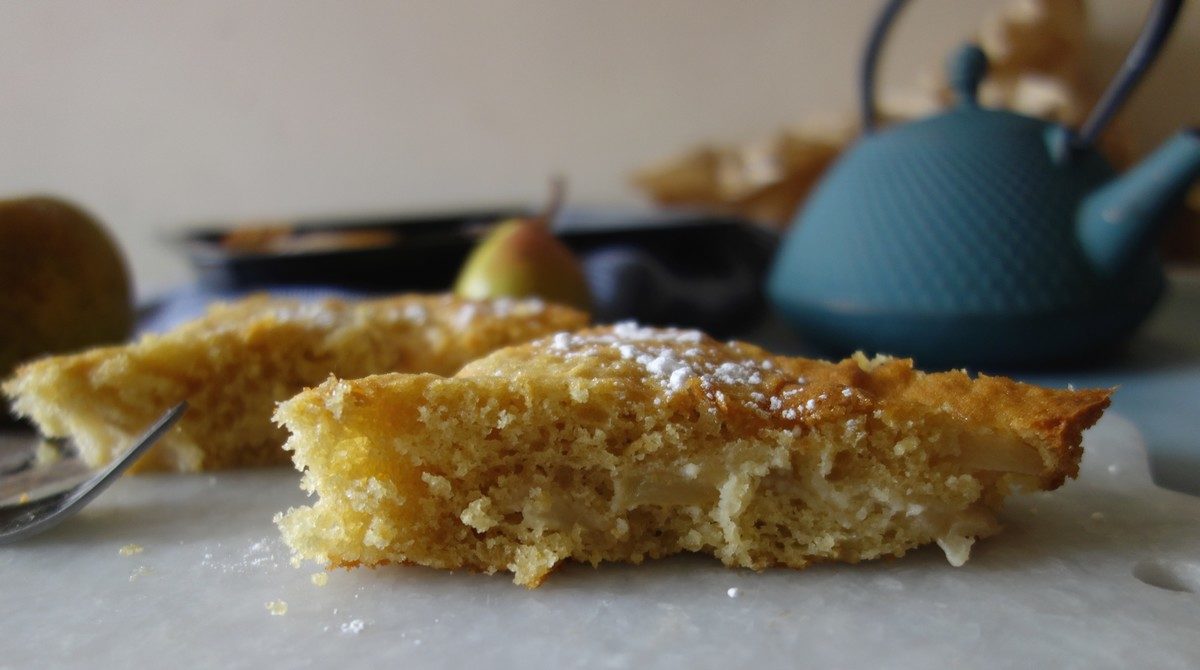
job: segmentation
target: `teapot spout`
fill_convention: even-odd
[[[1078,234],[1084,252],[1098,271],[1109,276],[1120,273],[1132,259],[1144,252],[1166,220],[1167,211],[1181,200],[1191,183],[1200,176],[1200,131],[1194,128],[1182,131],[1132,169],[1085,198],[1079,213]]]

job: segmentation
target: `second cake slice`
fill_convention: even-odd
[[[46,358],[21,366],[4,387],[19,414],[32,418],[46,437],[70,437],[90,465],[103,464],[128,447],[139,433],[167,408],[185,399],[191,404],[188,413],[134,469],[201,470],[287,463],[288,455],[280,448],[286,435],[269,420],[276,404],[331,374],[354,377],[390,371],[452,374],[469,361],[500,348],[559,330],[583,327],[588,318],[582,312],[533,300],[466,300],[448,296],[406,295],[359,301],[331,299],[312,302],[258,296],[212,308],[205,316],[163,335],[147,335],[129,345],[99,348],[77,354]]]

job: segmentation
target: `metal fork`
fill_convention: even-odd
[[[188,405],[183,402],[164,413],[146,432],[131,449],[85,481],[58,492],[12,505],[0,506],[0,544],[11,543],[45,531],[78,512],[114,481],[143,453],[163,436],[182,416]]]

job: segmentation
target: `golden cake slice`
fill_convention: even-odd
[[[122,452],[160,413],[186,399],[191,408],[177,425],[134,468],[188,471],[287,463],[289,455],[280,448],[287,435],[270,421],[275,404],[333,374],[350,378],[391,371],[452,374],[467,362],[502,347],[558,331],[582,327],[588,321],[584,313],[534,300],[471,301],[447,296],[409,295],[361,301],[326,300],[311,302],[258,296],[212,308],[204,317],[162,335],[147,335],[129,345],[94,349],[79,354],[47,358],[22,366],[4,386],[17,413],[32,418],[46,437],[71,437],[86,461],[97,466]]]
[[[857,356],[837,363],[774,356],[748,343],[721,344],[695,331],[642,328],[627,324],[550,337],[499,351],[464,367],[456,376],[389,374],[351,381],[332,379],[281,404],[275,417],[292,432],[286,446],[304,473],[302,486],[320,496],[311,507],[293,508],[275,519],[296,557],[339,567],[392,562],[515,573],[516,582],[533,588],[563,561],[639,561],[681,552],[709,552],[729,566],[799,568],[820,560],[854,561],[902,554],[915,547],[937,541],[955,566],[966,560],[973,539],[997,532],[996,511],[1012,488],[1052,489],[1077,472],[1082,431],[1097,420],[1108,403],[1109,390],[1061,391],[959,372],[926,374],[913,370],[909,360]]]

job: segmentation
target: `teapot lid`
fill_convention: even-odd
[[[886,135],[910,136],[915,141],[953,141],[976,145],[972,153],[998,151],[1009,155],[1012,141],[1022,145],[1027,153],[1047,153],[1053,165],[1062,166],[1089,162],[1100,155],[1093,146],[1082,141],[1079,134],[1064,125],[1004,109],[982,107],[978,100],[979,86],[988,73],[989,61],[984,51],[977,45],[968,42],[956,50],[947,61],[947,78],[957,104],[943,112],[915,121],[888,128]],[[875,127],[864,127],[864,136],[873,139],[876,135]]]
[[[1055,140],[1054,154],[1060,162],[1079,150],[1092,147],[1098,135],[1126,99],[1160,51],[1176,20],[1184,0],[1156,0],[1138,38],[1129,52],[1120,70],[1108,86],[1077,133],[1063,128]],[[859,93],[864,134],[871,134],[875,129],[877,117],[874,96],[877,65],[886,37],[900,12],[909,0],[888,0],[871,29],[860,70]],[[968,45],[953,56],[949,64],[949,78],[961,105],[974,105],[977,88],[987,68],[987,58],[978,46]]]
[[[989,63],[986,55],[980,47],[974,44],[965,44],[951,57],[947,67],[947,73],[950,84],[960,106],[977,106],[977,95],[979,85],[987,73]]]

